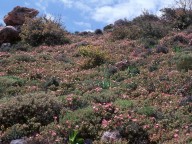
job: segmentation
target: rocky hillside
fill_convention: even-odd
[[[59,22],[48,19],[45,17],[36,17],[38,12],[33,9],[17,7],[5,17],[6,26],[0,28],[0,41],[1,45],[0,52],[0,143],[5,144],[18,141],[29,144],[61,144],[65,143],[74,144],[88,144],[111,143],[122,144],[126,143],[131,144],[176,144],[188,144],[192,143],[192,24],[192,11],[180,8],[178,9],[164,8],[162,17],[158,17],[152,14],[145,13],[131,21],[125,20],[118,20],[114,24],[108,25],[102,30],[97,29],[94,33],[86,32],[78,32],[74,34],[70,33],[63,29]],[[28,12],[34,15],[27,15]],[[10,17],[14,14],[14,19]],[[15,15],[19,15],[17,20]],[[24,20],[20,20],[21,16]]]

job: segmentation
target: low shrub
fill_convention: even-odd
[[[42,44],[49,45],[59,45],[67,43],[69,43],[69,41],[66,37],[66,33],[64,29],[62,28],[60,23],[58,21],[54,20],[48,19],[44,16],[45,17],[34,18],[36,19],[31,19],[27,18],[25,22],[22,26],[20,35],[21,39],[23,42],[32,46],[37,46]]]
[[[98,93],[88,94],[84,96],[86,100],[87,99],[89,101],[96,103],[106,103],[113,102],[118,98],[117,94],[114,94],[116,93],[109,91],[111,90],[105,90],[105,91]]]
[[[127,26],[115,27],[111,34],[111,38],[114,42],[115,40],[128,39],[135,40],[141,38],[143,33],[142,29],[140,27],[133,25],[128,27]]]
[[[16,95],[20,93],[21,91],[21,86],[25,85],[25,80],[21,79],[17,77],[11,76],[4,76],[0,77],[0,98],[3,97],[7,96],[5,97]]]
[[[140,70],[135,66],[129,66],[127,70],[130,77],[132,77],[136,76],[140,74]]]
[[[143,37],[152,38],[159,39],[165,36],[166,34],[167,36],[168,30],[166,30],[166,26],[165,28],[161,23],[151,23],[147,22],[145,23],[141,26],[143,30]]]
[[[22,42],[18,42],[18,43],[12,45],[10,51],[27,51],[25,52],[32,50],[32,46],[31,46],[28,44]]]
[[[32,120],[36,123],[40,123],[42,126],[45,125],[46,125],[54,120],[53,117],[58,116],[62,107],[62,105],[57,99],[50,95],[51,96],[40,93],[38,94],[34,93],[36,94],[31,94],[24,96],[20,96],[12,98],[9,101],[2,104],[1,103],[0,115],[0,119],[2,128],[4,128],[4,130],[9,127],[13,126],[13,125],[18,123],[20,124],[24,124],[28,125],[30,120],[33,119],[35,120]]]
[[[141,114],[143,114],[149,116],[154,116],[155,112],[155,109],[153,107],[147,106],[145,106],[143,107],[139,109],[138,108],[138,113]]]
[[[40,123],[29,122],[29,124],[28,125],[24,124],[16,124],[6,129],[6,130],[1,137],[1,140],[5,143],[15,139],[19,139],[32,133],[38,131],[39,127],[41,126]]]
[[[129,109],[127,108],[131,108],[135,105],[134,104],[131,100],[117,99],[114,103],[115,106],[120,107],[120,109],[125,110]]]
[[[14,59],[18,61],[19,62],[35,62],[36,60],[34,57],[26,54],[22,54],[14,56]]]
[[[109,31],[113,29],[113,24],[108,24],[110,25],[106,25],[103,29],[103,31]]]
[[[187,70],[192,70],[192,54],[191,53],[185,54],[187,53],[184,53],[180,55],[177,61],[177,69],[180,70],[189,71]]]
[[[79,48],[79,54],[87,58],[88,58],[85,62],[81,67],[86,69],[89,68],[93,68],[102,64],[108,61],[108,56],[107,52],[102,50],[98,47],[95,47],[90,45],[88,46],[83,46]]]
[[[98,35],[103,34],[102,30],[100,29],[96,29],[94,33]]]
[[[79,96],[75,95],[69,95],[67,96],[63,96],[61,97],[64,107],[71,110],[75,110],[80,108],[84,108],[84,107],[88,106],[88,104],[87,100],[86,100]]]
[[[170,51],[169,50],[167,47],[163,46],[157,46],[156,49],[156,53],[162,53],[166,54]]]

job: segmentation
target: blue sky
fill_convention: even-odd
[[[164,7],[168,7],[173,6],[174,0],[2,0],[0,7],[0,23],[3,23],[3,17],[9,12],[16,6],[23,6],[36,9],[40,11],[39,15],[45,14],[50,17],[56,17],[56,18],[60,17],[64,25],[68,31],[72,32],[77,31],[81,31],[94,30],[98,28],[102,29],[106,25],[112,23],[116,20],[122,18],[126,18],[129,20],[141,14],[143,10],[147,10],[152,13],[158,14],[160,9]]]

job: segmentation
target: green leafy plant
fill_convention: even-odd
[[[133,66],[129,66],[127,70],[130,77],[133,77],[140,74],[140,71],[137,67]]]
[[[84,144],[84,139],[83,138],[79,138],[78,135],[78,131],[77,130],[73,130],[69,135],[69,144]]]
[[[112,86],[111,85],[110,79],[105,79],[99,83],[99,86],[103,89],[108,89]]]
[[[181,50],[182,48],[178,46],[174,46],[173,49],[174,52],[177,53],[181,52]]]

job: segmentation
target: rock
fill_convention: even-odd
[[[23,139],[19,139],[15,140],[12,140],[10,144],[27,144],[27,142]]]
[[[129,66],[129,62],[126,60],[122,60],[122,61],[115,63],[115,65],[113,66],[117,67],[118,70],[124,70]]]
[[[184,98],[183,98],[180,103],[179,105],[181,106],[185,106],[189,104],[190,103],[192,103],[192,96],[188,96]]]
[[[10,50],[11,48],[11,44],[9,43],[3,43],[0,48],[1,53],[2,52],[6,52]]]
[[[121,139],[121,135],[120,135],[119,131],[110,131],[112,132],[108,131],[106,133],[105,131],[101,138],[101,141],[106,142],[110,142],[119,141]]]
[[[12,26],[21,25],[25,22],[25,17],[34,18],[39,12],[37,10],[30,8],[22,7],[18,6],[16,7],[4,17],[4,21],[7,26],[10,25]]]
[[[169,51],[167,47],[161,46],[157,46],[156,51],[158,53],[162,53],[167,54]]]
[[[79,47],[84,46],[88,46],[90,44],[88,42],[84,41],[80,42],[79,42],[74,46],[78,48]]]
[[[17,29],[15,27],[11,26],[6,26],[2,28],[0,28],[0,44],[5,43],[12,43],[19,39],[19,33]]]
[[[85,139],[84,144],[92,144],[93,143],[91,139]]]
[[[70,60],[66,55],[61,53],[61,54],[56,55],[54,58],[58,61],[62,61],[66,63],[69,63],[70,61]]]
[[[114,74],[118,71],[118,68],[116,66],[110,65],[107,72],[108,72],[109,77],[110,76]]]

